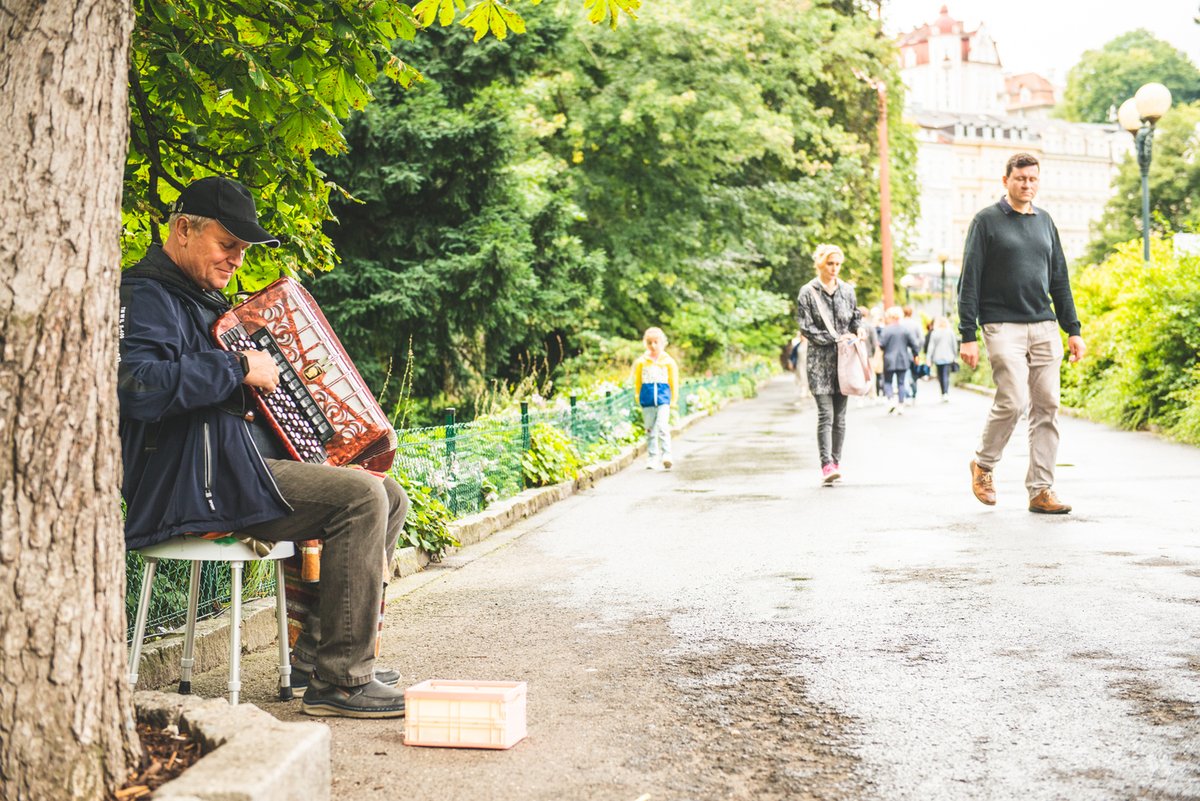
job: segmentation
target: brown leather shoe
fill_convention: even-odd
[[[997,503],[993,482],[993,475],[990,469],[981,468],[973,459],[970,464],[972,480],[972,490],[976,498],[986,505],[993,506]]]
[[[1030,502],[1029,507],[1029,511],[1042,514],[1068,514],[1071,510],[1071,506],[1062,502],[1049,487],[1040,491]]]

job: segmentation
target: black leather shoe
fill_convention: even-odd
[[[308,688],[312,671],[293,665],[290,681],[291,687],[298,690]],[[391,687],[398,685],[402,675],[396,670],[388,668],[376,668],[374,672],[374,679]]]
[[[342,687],[325,682],[313,676],[303,697],[301,711],[311,716],[336,716],[358,718],[386,718],[401,717],[405,714],[404,691],[387,685],[376,680],[354,687]]]

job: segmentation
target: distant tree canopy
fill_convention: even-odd
[[[891,43],[866,14],[819,6],[800,10],[785,0],[735,0],[719,5],[682,1],[652,5],[634,25],[603,33],[543,6],[528,12],[530,35],[468,48],[460,35],[433,35],[404,46],[404,60],[421,65],[426,81],[406,92],[376,86],[380,101],[347,124],[348,155],[319,162],[350,197],[333,201],[339,224],[327,228],[344,265],[313,282],[314,291],[377,389],[385,370],[411,366],[415,396],[469,397],[493,379],[515,380],[533,364],[553,363],[576,351],[584,334],[636,338],[647,324],[663,325],[693,368],[776,339],[791,317],[796,290],[812,275],[811,252],[819,241],[836,241],[848,252],[848,274],[865,297],[878,288],[877,94],[857,74],[885,80],[896,110],[903,104]],[[901,217],[915,212],[915,139],[894,113],[892,127],[895,206]]]
[[[1149,177],[1149,186],[1152,233],[1162,235],[1180,231],[1191,232],[1200,231],[1200,101],[1185,105],[1174,105],[1156,126]],[[1121,165],[1115,183],[1114,193],[1107,205],[1088,250],[1088,261],[1098,263],[1114,252],[1121,243],[1141,237],[1141,173],[1135,156],[1131,154]]]
[[[1060,113],[1068,120],[1099,123],[1111,121],[1113,110],[1130,97],[1143,85],[1150,82],[1163,83],[1171,92],[1175,103],[1188,103],[1200,98],[1200,72],[1184,53],[1144,29],[1137,29],[1117,37],[1098,50],[1087,50],[1069,71]]]

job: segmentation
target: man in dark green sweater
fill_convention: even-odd
[[[1004,178],[1005,196],[976,215],[968,231],[959,282],[960,356],[973,369],[979,362],[977,328],[981,326],[997,391],[971,469],[973,493],[986,505],[996,504],[992,471],[1026,406],[1029,410],[1030,461],[1026,478],[1030,512],[1065,515],[1072,509],[1053,492],[1054,471],[1059,440],[1057,417],[1060,394],[1060,371],[1063,349],[1059,326],[1068,334],[1067,346],[1072,363],[1083,357],[1086,349],[1073,300],[1066,263],[1056,227],[1048,214],[1032,205],[1038,189],[1040,167],[1036,156],[1022,152],[1008,159]]]

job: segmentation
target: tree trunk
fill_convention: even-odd
[[[97,799],[124,781],[139,752],[126,676],[123,543],[119,509],[119,457],[115,387],[122,175],[127,144],[126,81],[132,15],[128,0],[8,0],[0,9],[0,219],[6,230],[0,241],[0,799]]]

